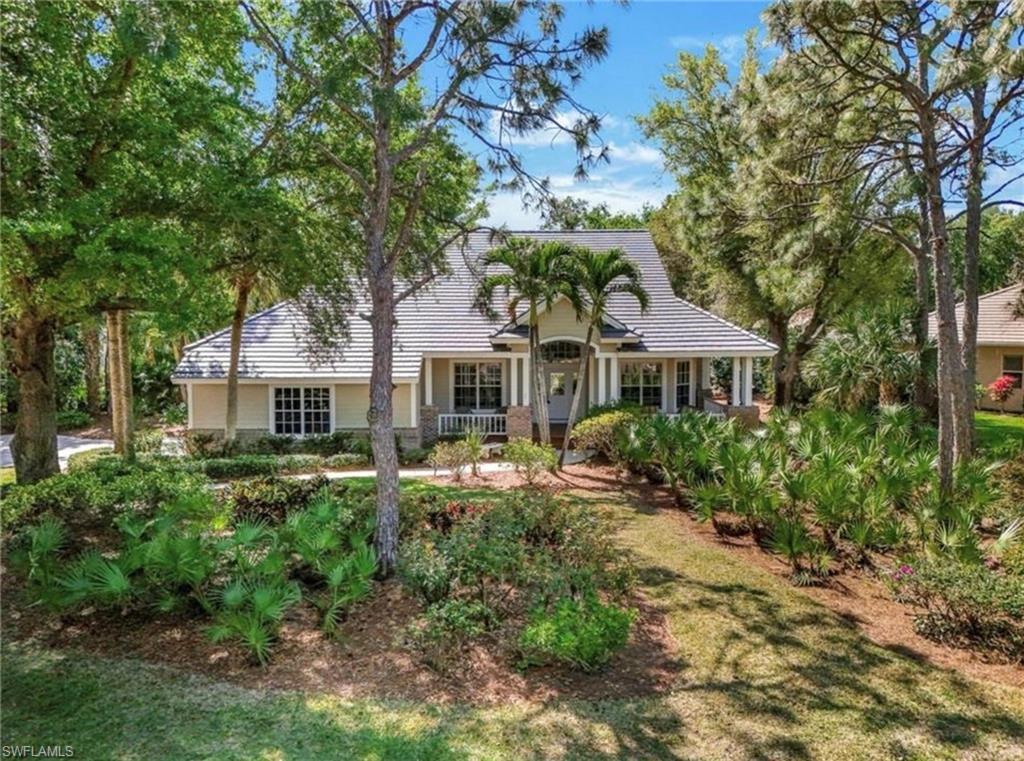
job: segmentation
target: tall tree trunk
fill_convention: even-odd
[[[914,349],[918,357],[918,367],[914,381],[914,404],[920,410],[931,413],[931,388],[928,356],[929,352],[928,329],[931,302],[930,229],[928,223],[927,198],[922,193],[919,197],[919,248],[914,252],[915,306],[913,325]]]
[[[172,349],[176,364],[180,361],[184,353],[185,341],[185,336],[179,332],[172,340]],[[182,402],[187,404],[188,400],[188,388],[186,384],[178,384],[177,388]]]
[[[11,367],[18,384],[18,406],[12,450],[17,482],[23,484],[32,483],[59,473],[59,465],[56,438],[56,375],[54,361],[55,327],[52,321],[26,311],[15,320],[11,329]]]
[[[587,387],[589,372],[589,365],[591,354],[591,343],[595,329],[593,320],[588,325],[585,344],[581,352],[581,357],[571,405],[564,435],[563,444],[559,455],[558,466],[560,470],[563,466],[571,435],[581,403],[583,389]]]
[[[966,193],[964,263],[963,283],[964,288],[962,336],[961,352],[964,375],[963,383],[965,394],[961,407],[957,411],[959,426],[964,434],[961,456],[973,454],[975,445],[973,420],[974,414],[973,404],[976,375],[977,326],[979,290],[979,261],[982,215],[982,183],[984,178],[985,100],[987,81],[981,81],[972,88],[969,98],[971,103],[974,141],[970,145],[968,159]]]
[[[134,438],[133,401],[128,316],[126,310],[114,309],[106,312],[107,324],[111,415],[115,452],[129,459],[134,458]]]
[[[774,391],[774,406],[779,407],[785,407],[791,403],[791,389],[782,380],[785,370],[788,339],[788,318],[776,316],[769,319],[769,330],[770,340],[780,348],[773,356],[771,362]]]
[[[531,304],[530,308],[529,331],[529,347],[531,371],[533,386],[533,395],[540,440],[542,444],[551,445],[551,434],[547,396],[547,392],[540,360],[539,330],[537,326],[537,314],[536,305]]]
[[[252,279],[248,277],[242,277],[236,283],[236,297],[231,329],[229,366],[227,377],[226,400],[225,437],[226,442],[232,442],[236,439],[238,410],[238,374],[243,324],[247,312],[249,296],[252,288]]]
[[[953,283],[948,246],[941,173],[934,125],[927,110],[922,108],[920,112],[922,151],[922,175],[928,194],[929,227],[931,232],[930,247],[934,263],[934,283],[936,302],[938,356],[939,468],[940,490],[947,496],[952,490],[954,465],[961,455],[962,439],[958,417],[964,396],[963,389],[964,374],[957,332]]]
[[[81,335],[84,351],[84,377],[86,392],[86,404],[88,412],[93,416],[99,415],[101,410],[100,406],[101,389],[103,384],[99,325],[90,318],[81,324]]]

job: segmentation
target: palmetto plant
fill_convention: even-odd
[[[556,241],[543,243],[527,238],[511,238],[503,244],[490,249],[481,263],[488,271],[479,284],[476,297],[477,308],[489,316],[497,316],[493,304],[495,295],[500,292],[506,299],[505,307],[509,320],[519,319],[524,307],[529,333],[530,379],[535,412],[542,443],[550,445],[550,429],[540,362],[538,322],[541,308],[549,308],[561,297],[576,298],[569,260],[578,252],[576,247]]]
[[[236,578],[215,592],[213,596],[215,607],[214,623],[208,630],[208,634],[213,641],[220,642],[233,638],[237,638],[262,665],[266,663],[286,611],[301,600],[301,592],[297,584],[277,578],[248,579]]]

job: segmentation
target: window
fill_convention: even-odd
[[[330,387],[279,387],[274,389],[274,433],[282,435],[306,435],[327,434],[331,432]]]
[[[549,375],[549,383],[548,396],[558,396],[565,395],[566,391],[565,386],[565,372],[551,372]]]
[[[456,410],[479,409],[496,409],[502,405],[502,366],[500,362],[487,362],[471,363],[455,362],[454,367],[453,390],[453,405]]]
[[[620,378],[620,398],[625,401],[630,401],[641,405],[660,408],[661,403],[662,372],[660,363],[654,362],[627,362],[622,364]]]
[[[1022,388],[1022,381],[1024,381],[1024,355],[1003,355],[1002,362],[1002,375],[1006,375],[1015,378],[1014,388]]]
[[[677,360],[676,367],[676,404],[677,408],[682,408],[691,404],[691,360]]]
[[[579,361],[581,354],[582,345],[569,341],[554,341],[540,346],[540,356],[542,361],[550,362]]]

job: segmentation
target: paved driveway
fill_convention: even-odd
[[[66,469],[68,458],[73,454],[99,448],[113,448],[113,440],[105,439],[94,439],[59,435],[57,439],[59,463],[62,470]],[[11,433],[0,436],[0,467],[13,467],[13,458],[10,448]]]

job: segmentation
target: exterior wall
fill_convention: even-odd
[[[1003,355],[1024,355],[1024,347],[1004,347],[982,346],[977,349],[977,370],[976,379],[978,383],[987,386],[1002,375]],[[1004,406],[1007,411],[1024,411],[1024,394],[1021,389],[1016,389]],[[990,398],[987,392],[979,404],[983,409],[998,410],[1002,407]]]
[[[223,431],[225,424],[226,398],[226,384],[214,384],[196,383],[191,385],[190,401],[191,409],[191,424],[194,429]],[[269,407],[268,386],[260,384],[238,384],[238,418],[237,427],[240,433],[246,431],[266,432],[269,428]]]
[[[541,314],[538,323],[540,337],[541,341],[558,336],[571,336],[583,340],[586,336],[586,323],[577,320],[576,313],[567,301],[563,300],[555,304],[550,311]]]
[[[345,430],[359,429],[364,430],[368,427],[366,416],[369,408],[369,384],[336,384],[335,389],[335,403],[334,418],[335,428]],[[409,427],[412,421],[412,384],[405,383],[395,385],[393,396],[394,418],[395,428]]]

